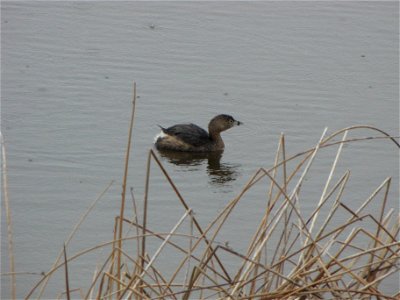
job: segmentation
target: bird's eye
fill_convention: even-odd
[[[229,122],[232,123],[235,121],[232,119],[230,119]]]

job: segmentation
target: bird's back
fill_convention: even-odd
[[[164,128],[160,126],[164,134],[171,136],[182,141],[183,142],[188,144],[194,147],[199,147],[211,142],[209,135],[205,130],[198,126],[192,123],[187,124],[179,124],[172,126],[168,128]]]

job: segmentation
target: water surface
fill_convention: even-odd
[[[330,132],[356,124],[367,124],[378,127],[394,135],[398,134],[398,3],[394,2],[148,2],[19,2],[2,2],[2,59],[2,128],[7,148],[9,188],[14,230],[16,268],[18,272],[40,272],[48,270],[79,217],[112,179],[115,183],[89,216],[68,249],[72,254],[112,238],[114,218],[118,213],[131,104],[132,80],[136,80],[138,96],[128,182],[140,207],[143,198],[147,156],[160,125],[167,126],[182,122],[192,122],[204,127],[215,114],[228,113],[246,124],[222,134],[227,148],[220,157],[177,157],[158,154],[163,164],[190,207],[204,226],[235,196],[258,168],[272,166],[280,134],[285,133],[288,153],[293,154],[315,145],[326,126]],[[390,206],[396,208],[398,196],[398,151],[390,142],[372,141],[346,147],[338,171],[352,170],[352,180],[348,187],[349,201],[356,208],[387,176],[393,176]],[[151,167],[149,221],[154,230],[169,230],[184,212],[160,170],[153,163]],[[260,210],[265,201],[265,187],[253,190],[237,209],[238,213],[219,239],[239,251],[244,250],[258,223]],[[306,213],[322,192],[321,182],[327,179],[326,167],[334,158],[317,164],[302,204]],[[102,261],[105,250],[71,265],[72,271],[79,275],[70,283],[75,287],[83,286],[91,280],[95,264]],[[41,275],[18,276],[18,297],[22,298]],[[2,273],[8,270],[5,217],[2,211]],[[46,297],[53,297],[63,289],[63,280],[50,282]],[[9,280],[3,279],[2,298],[9,297]],[[372,136],[371,132],[363,131],[360,136]],[[394,291],[399,288],[392,284],[388,289]]]

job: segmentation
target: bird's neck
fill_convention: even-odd
[[[218,131],[209,130],[209,135],[211,139],[216,146],[216,148],[221,150],[224,149],[224,143],[221,136],[220,132]]]

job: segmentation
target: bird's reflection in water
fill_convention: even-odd
[[[240,166],[239,164],[232,164],[220,162],[223,155],[223,151],[217,151],[205,153],[180,152],[170,151],[162,151],[158,150],[162,158],[166,159],[169,162],[174,164],[178,166],[195,167],[195,169],[190,170],[201,170],[200,165],[201,166],[207,163],[207,172],[210,180],[209,181],[210,184],[216,186],[225,186],[231,182],[235,181],[238,177],[239,173],[238,171]]]

